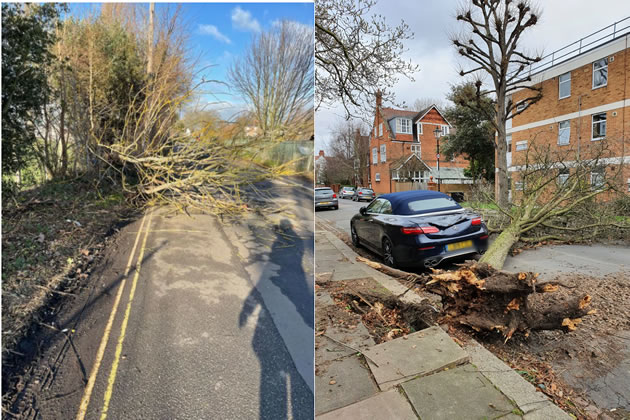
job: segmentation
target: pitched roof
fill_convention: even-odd
[[[385,107],[381,108],[382,115],[384,119],[389,120],[396,117],[405,117],[414,118],[418,113],[417,111],[413,111],[401,110]]]
[[[424,166],[424,171],[429,171],[432,169],[415,153],[412,153],[404,155],[398,159],[391,162],[389,166],[391,170],[397,170],[403,167],[410,160],[414,158],[417,159],[420,165]]]

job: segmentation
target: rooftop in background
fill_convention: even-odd
[[[530,75],[539,73],[554,66],[567,61],[589,51],[630,33],[630,15],[616,22],[586,36],[570,44],[542,57],[540,62],[530,65],[529,71]]]

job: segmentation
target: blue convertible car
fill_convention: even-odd
[[[463,208],[448,195],[436,191],[417,190],[387,194],[378,197],[351,219],[351,236],[355,246],[364,246],[381,255],[387,265],[394,267],[434,267],[444,260],[469,254],[484,253],[488,245],[488,229],[480,216]]]

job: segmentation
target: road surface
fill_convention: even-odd
[[[30,401],[38,418],[185,419],[218,418],[313,418],[313,186],[298,180],[287,179],[261,186],[270,189],[278,200],[290,206],[292,215],[278,216],[270,223],[257,216],[244,219],[237,225],[223,224],[213,216],[173,214],[164,209],[154,209],[121,231],[115,247],[91,277],[90,286],[57,317],[58,334],[52,345],[46,348],[29,386]]]

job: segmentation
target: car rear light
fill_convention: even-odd
[[[470,224],[474,226],[481,225],[482,219],[479,217],[475,218],[473,218]]]
[[[414,235],[423,234],[438,233],[439,229],[435,227],[431,226],[427,226],[423,227],[405,227],[401,228],[403,234]]]
[[[337,198],[337,195],[335,194],[333,194],[333,198]]]
[[[488,235],[484,235],[478,238],[481,240],[483,240],[488,238]]]
[[[434,246],[431,246],[427,247],[420,248],[418,249],[422,251],[427,250],[433,249],[436,247]]]
[[[357,193],[360,195],[362,195],[362,192]]]

